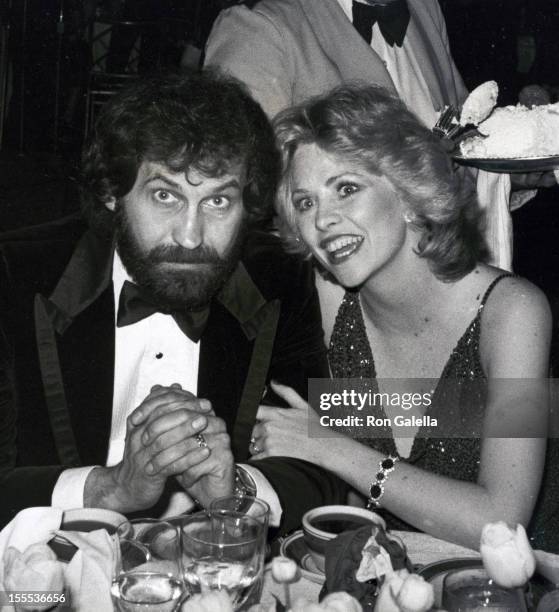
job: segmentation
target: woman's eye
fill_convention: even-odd
[[[206,204],[214,208],[224,209],[228,207],[230,203],[230,198],[223,196],[213,196],[205,201]]]
[[[167,204],[174,203],[177,199],[172,193],[167,190],[163,189],[159,189],[154,192],[154,199],[161,203]]]
[[[313,201],[309,198],[302,198],[300,199],[295,201],[294,204],[295,209],[299,212],[303,212],[309,209],[313,206]]]
[[[339,193],[342,197],[346,197],[351,195],[355,193],[359,190],[358,186],[354,184],[343,184],[339,189]]]

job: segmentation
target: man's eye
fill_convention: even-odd
[[[230,198],[223,196],[213,196],[205,201],[206,204],[214,208],[224,209],[228,207],[230,203]]]
[[[174,203],[177,199],[172,193],[167,190],[163,189],[159,189],[154,192],[154,199],[161,203],[167,204]]]
[[[296,200],[294,203],[294,208],[299,212],[303,212],[310,209],[313,205],[313,203],[312,199],[308,198],[303,198]]]
[[[338,191],[339,193],[342,197],[346,197],[351,195],[359,191],[359,187],[357,185],[350,183],[345,184],[341,185]]]

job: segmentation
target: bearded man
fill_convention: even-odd
[[[315,505],[339,502],[346,488],[331,475],[306,462],[273,458],[258,461],[258,467],[236,464],[247,459],[256,412],[271,379],[286,384],[305,395],[308,376],[328,376],[317,298],[308,264],[283,254],[277,239],[254,229],[269,220],[278,164],[271,129],[263,112],[236,81],[209,74],[159,76],[138,81],[106,104],[84,154],[82,199],[87,225],[79,218],[68,218],[48,225],[15,231],[0,237],[0,522],[3,526],[21,508],[51,504],[61,508],[96,506],[127,513],[141,511],[152,516],[177,514],[197,503],[207,507],[213,498],[234,492],[255,493],[272,504],[272,523],[286,533],[298,525],[303,512]]]

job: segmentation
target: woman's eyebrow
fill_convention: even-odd
[[[327,179],[326,183],[326,186],[329,186],[338,180],[345,177],[353,176],[357,177],[362,176],[358,173],[353,171],[346,171],[344,172],[339,174],[331,177]]]

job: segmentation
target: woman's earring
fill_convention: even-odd
[[[412,215],[409,211],[405,211],[403,215],[404,219],[405,222],[409,224],[410,223],[412,223],[413,219]]]

